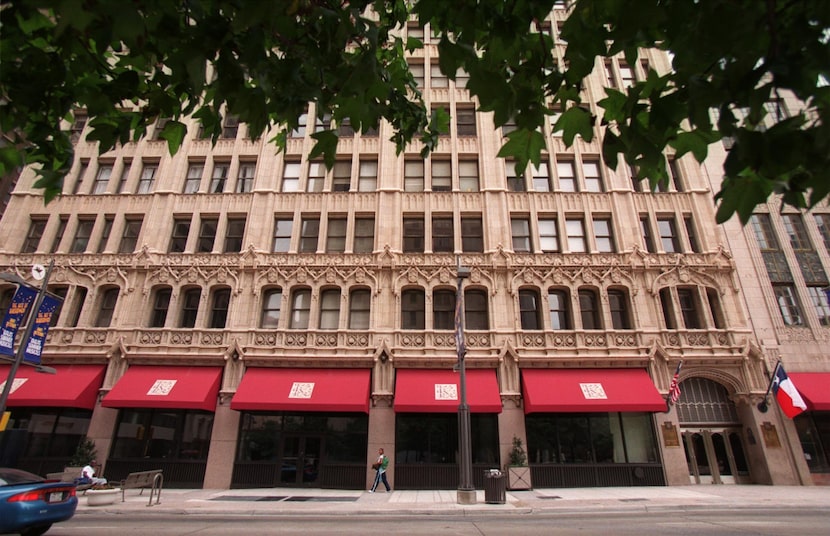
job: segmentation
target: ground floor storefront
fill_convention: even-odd
[[[364,490],[374,476],[369,466],[381,447],[391,459],[387,477],[395,489],[456,489],[459,484],[459,374],[451,369],[365,369],[247,367],[230,390],[227,370],[217,366],[130,366],[104,389],[105,365],[68,365],[58,371],[73,380],[71,389],[50,386],[56,378],[22,371],[9,403],[11,414],[9,429],[0,434],[0,452],[4,463],[43,474],[63,469],[83,436],[94,439],[103,476],[116,481],[135,471],[163,469],[166,487],[214,488],[308,487]],[[511,446],[517,438],[525,447],[532,486],[544,488],[704,484],[793,483],[794,477],[781,472],[789,454],[803,456],[817,484],[828,471],[830,416],[822,394],[807,394],[811,410],[790,422],[774,411],[759,413],[754,398],[735,396],[736,384],[718,381],[687,365],[680,400],[670,408],[646,368],[517,369],[519,389],[505,389],[502,373],[495,369],[467,369],[467,392],[470,411],[471,458],[474,487],[482,489],[486,471],[507,468]],[[378,374],[392,379],[379,387]]]

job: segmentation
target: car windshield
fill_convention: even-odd
[[[0,468],[0,486],[17,485],[22,484],[44,482],[43,478],[32,473],[16,469],[6,468]]]

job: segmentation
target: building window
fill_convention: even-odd
[[[228,176],[229,164],[225,163],[215,163],[209,189],[209,193],[223,193],[224,191]]]
[[[670,288],[664,288],[659,291],[660,300],[664,321],[667,329],[677,329],[677,325],[674,312],[674,305]]]
[[[76,112],[72,126],[70,128],[70,139],[73,144],[81,140],[81,136],[87,122],[87,116]]]
[[[235,217],[233,218],[229,217],[227,221],[227,225],[224,244],[224,253],[230,253],[241,252],[243,245],[243,240],[246,223],[246,218]]]
[[[539,293],[535,290],[525,289],[519,290],[519,306],[520,312],[521,328],[525,330],[538,330],[542,329],[542,325]]]
[[[352,126],[349,118],[343,118],[341,122],[338,126],[338,136],[341,138],[345,138],[354,137],[355,131]]]
[[[191,222],[191,216],[181,218],[175,218],[173,224],[173,229],[169,249],[169,253],[183,253],[186,249]]]
[[[677,192],[684,192],[683,182],[676,159],[672,158],[668,158],[668,164],[669,180],[671,184]]]
[[[442,290],[435,290],[433,293],[433,327],[437,330],[454,330],[454,321],[456,302],[456,291],[444,289]]]
[[[75,289],[72,309],[70,318],[65,323],[66,327],[77,327],[83,307],[85,303],[88,291],[85,287],[77,286]]]
[[[333,169],[332,191],[337,192],[349,192],[351,185],[351,168],[352,164],[351,160],[340,160],[335,162]]]
[[[814,214],[815,221],[826,248],[830,252],[830,214]]]
[[[589,192],[603,192],[603,187],[599,164],[597,161],[585,161],[582,166],[585,184],[585,190]]]
[[[437,192],[448,192],[452,190],[452,166],[450,160],[440,160],[436,159],[431,161],[431,190]]]
[[[366,330],[370,328],[370,323],[371,292],[367,289],[356,289],[351,291],[349,301],[349,329],[358,330]]]
[[[812,286],[808,286],[807,289],[820,323],[823,326],[830,326],[830,304],[828,301],[827,291],[824,287]]]
[[[643,244],[647,252],[651,253],[655,253],[655,249],[654,242],[651,232],[651,227],[648,216],[640,216],[640,224],[641,232],[643,236]]]
[[[300,162],[285,162],[284,167],[281,192],[295,192],[299,190],[299,180],[301,168]]]
[[[538,224],[540,243],[541,252],[558,252],[559,250],[558,232],[557,221],[555,218],[541,218],[538,220]]]
[[[798,251],[812,251],[813,248],[807,236],[806,229],[800,215],[796,214],[785,214],[783,217],[784,226],[789,238],[793,250]]]
[[[37,219],[33,218],[30,223],[26,238],[21,249],[21,253],[32,253],[36,252],[44,232],[47,224],[47,220],[38,218]]]
[[[190,164],[184,186],[183,193],[198,193],[204,168],[204,164]]]
[[[548,161],[543,160],[538,167],[534,166],[532,168],[533,180],[532,178],[533,185],[533,189],[538,192],[549,192],[553,190],[551,183],[548,165]]]
[[[550,289],[548,295],[548,304],[551,322],[551,329],[558,330],[570,330],[572,325],[571,323],[570,300],[568,292],[564,290],[554,289]]]
[[[481,217],[475,216],[461,216],[461,223],[462,245],[462,251],[466,253],[479,253],[483,252],[483,229]]]
[[[94,219],[85,218],[83,219],[79,219],[70,253],[82,253],[87,250],[92,232],[94,227],[95,221]]]
[[[309,169],[306,187],[306,192],[322,192],[324,187],[326,170],[323,162],[313,161],[315,162],[309,162],[308,167]]]
[[[324,113],[321,115],[317,115],[315,118],[314,133],[321,132],[325,130],[330,130],[331,126],[331,115],[328,113]],[[319,104],[318,106],[318,112],[319,114]]]
[[[714,327],[717,329],[726,329],[726,321],[717,290],[713,288],[707,288],[706,293],[707,299],[714,323]]]
[[[375,222],[374,218],[368,217],[357,217],[355,220],[355,233],[353,249],[353,253],[370,253],[374,251],[374,228]]]
[[[684,222],[687,235],[691,252],[700,253],[700,248],[693,220],[691,216],[684,216]]]
[[[791,272],[784,253],[780,249],[778,241],[773,229],[769,214],[763,213],[761,214],[753,214],[750,221],[754,234],[759,245],[770,280],[774,283],[791,283],[793,279]]]
[[[657,219],[657,224],[662,247],[664,252],[671,253],[680,252],[680,248],[675,221],[673,217],[662,217]]]
[[[319,217],[304,217],[301,222],[301,231],[299,247],[299,252],[304,253],[313,253],[317,251],[320,223]]]
[[[511,218],[512,247],[515,252],[527,253],[531,251],[531,240],[529,219],[525,218]]]
[[[294,138],[301,138],[305,136],[306,131],[306,127],[308,119],[308,113],[304,113],[299,116],[297,126],[290,131],[289,137]]]
[[[155,177],[158,167],[157,165],[153,165],[145,164],[142,170],[138,185],[137,192],[139,194],[145,194],[150,193],[153,187]]]
[[[113,167],[111,164],[105,164],[99,166],[95,181],[93,187],[92,194],[102,194],[106,193],[107,187],[112,173]]]
[[[430,64],[430,87],[433,89],[442,89],[448,87],[448,78],[441,72],[439,63],[435,62]]]
[[[133,253],[136,249],[137,244],[143,221],[141,218],[127,218],[125,221],[125,225],[123,230],[118,252],[121,254]]]
[[[557,162],[557,172],[560,190],[566,192],[576,192],[577,188],[576,175],[573,161]]]
[[[290,247],[291,239],[293,228],[293,220],[289,219],[275,218],[272,252],[288,252]]]
[[[608,291],[608,299],[613,329],[618,330],[626,330],[631,329],[631,320],[628,305],[628,297],[626,291],[614,289]]]
[[[459,172],[459,187],[462,192],[475,192],[479,191],[479,175],[478,162],[471,160],[460,160],[458,164]]]
[[[420,160],[406,160],[404,164],[404,192],[420,192],[424,191],[424,162]]]
[[[171,117],[158,117],[155,127],[154,131],[154,135],[153,140],[162,140],[161,134],[163,133],[164,129],[171,120]]]
[[[680,311],[685,329],[700,329],[704,326],[701,317],[701,308],[699,302],[699,295],[696,288],[678,288],[677,291],[678,302],[680,307]]]
[[[566,228],[569,252],[584,252],[587,250],[585,233],[584,222],[582,219],[566,219]]]
[[[239,127],[239,120],[237,116],[233,115],[227,115],[224,120],[223,125],[222,133],[222,137],[228,139],[236,139]]]
[[[773,288],[776,299],[784,324],[790,326],[803,325],[804,323],[795,293],[794,287],[790,285],[774,285]]]
[[[180,322],[180,328],[191,328],[195,327],[201,296],[201,288],[190,288],[185,290],[182,296],[182,302]]]
[[[339,325],[339,319],[341,295],[340,289],[327,289],[321,292],[320,299],[319,329],[330,330],[338,329]]]
[[[54,328],[58,323],[63,307],[66,302],[66,298],[68,291],[68,287],[64,286],[58,286],[52,287],[48,287],[48,291],[61,298],[61,299],[51,316],[49,326]]]
[[[635,80],[633,70],[631,67],[625,64],[621,63],[619,66],[619,70],[621,83],[621,87],[625,89],[629,88],[634,84]]]
[[[524,192],[528,189],[526,187],[525,176],[522,174],[517,174],[515,161],[505,160],[505,165],[506,179],[508,191],[515,192]]]
[[[289,325],[289,329],[308,329],[309,324],[311,301],[311,291],[308,289],[300,289],[293,292],[291,304],[291,315]]]
[[[378,164],[376,160],[361,160],[359,164],[358,191],[361,192],[373,192],[377,190]]]
[[[127,192],[127,182],[128,182],[131,163],[130,161],[125,159],[123,162],[123,166],[119,176],[118,183],[115,190],[119,194]]]
[[[419,289],[409,289],[403,291],[401,295],[401,328],[412,330],[425,330],[425,294],[423,290]]]
[[[244,163],[240,163],[239,168],[236,185],[236,193],[251,193],[254,180],[256,164],[249,162]]]
[[[600,315],[599,303],[597,294],[594,290],[586,289],[582,289],[578,291],[578,297],[582,324],[582,328],[586,330],[593,330],[602,329],[602,325]]]
[[[80,193],[83,182],[88,169],[89,164],[87,160],[81,160],[79,167],[77,177],[72,193],[74,196]]]
[[[477,289],[470,289],[465,292],[464,296],[465,328],[472,330],[489,330],[488,300],[486,291]]]
[[[165,325],[169,309],[170,302],[172,294],[172,289],[168,287],[157,288],[154,295],[153,306],[149,327],[154,328],[163,328]]]
[[[432,252],[452,252],[454,249],[454,236],[453,221],[452,217],[441,217],[433,216],[432,223]]]
[[[263,294],[262,310],[261,312],[260,327],[264,329],[276,329],[279,325],[282,297],[282,289],[279,288],[267,289]]]
[[[197,249],[197,253],[209,253],[213,251],[218,227],[218,218],[212,217],[202,217],[201,219]]]
[[[403,253],[424,253],[424,219],[421,217],[403,217]]]
[[[594,236],[598,252],[607,253],[616,252],[613,237],[613,233],[610,219],[600,218],[602,219],[594,219],[593,223],[594,231]]]
[[[114,221],[114,216],[105,216],[102,230],[101,235],[96,252],[99,254],[104,252],[106,248],[111,232]]]
[[[346,218],[330,218],[328,221],[328,225],[326,243],[326,253],[342,253],[345,251],[347,222]]]
[[[477,136],[475,109],[471,108],[466,108],[460,107],[456,109],[456,118],[457,136]]]
[[[421,90],[425,89],[425,68],[423,63],[413,62],[409,64],[409,69],[415,81],[417,88]]]
[[[98,312],[95,323],[95,327],[109,327],[111,324],[118,297],[119,291],[118,287],[111,287],[103,290],[100,300]]]
[[[68,216],[61,216],[59,219],[58,226],[50,249],[50,253],[55,253],[58,249],[63,238],[66,228],[68,224]]]

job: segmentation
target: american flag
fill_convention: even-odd
[[[670,385],[669,392],[669,397],[672,404],[676,404],[680,396],[681,392],[679,385],[679,376],[682,365],[682,360],[678,364]]]

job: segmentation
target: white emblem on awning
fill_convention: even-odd
[[[435,400],[458,400],[457,384],[435,384]]]
[[[156,380],[147,393],[148,396],[165,396],[169,395],[172,390],[177,382],[177,380],[164,380],[160,379]]]
[[[289,393],[288,398],[297,399],[311,399],[315,383],[311,382],[294,382]]]
[[[606,399],[608,398],[601,383],[580,383],[580,386],[583,393],[584,398],[589,400],[596,399]]]

